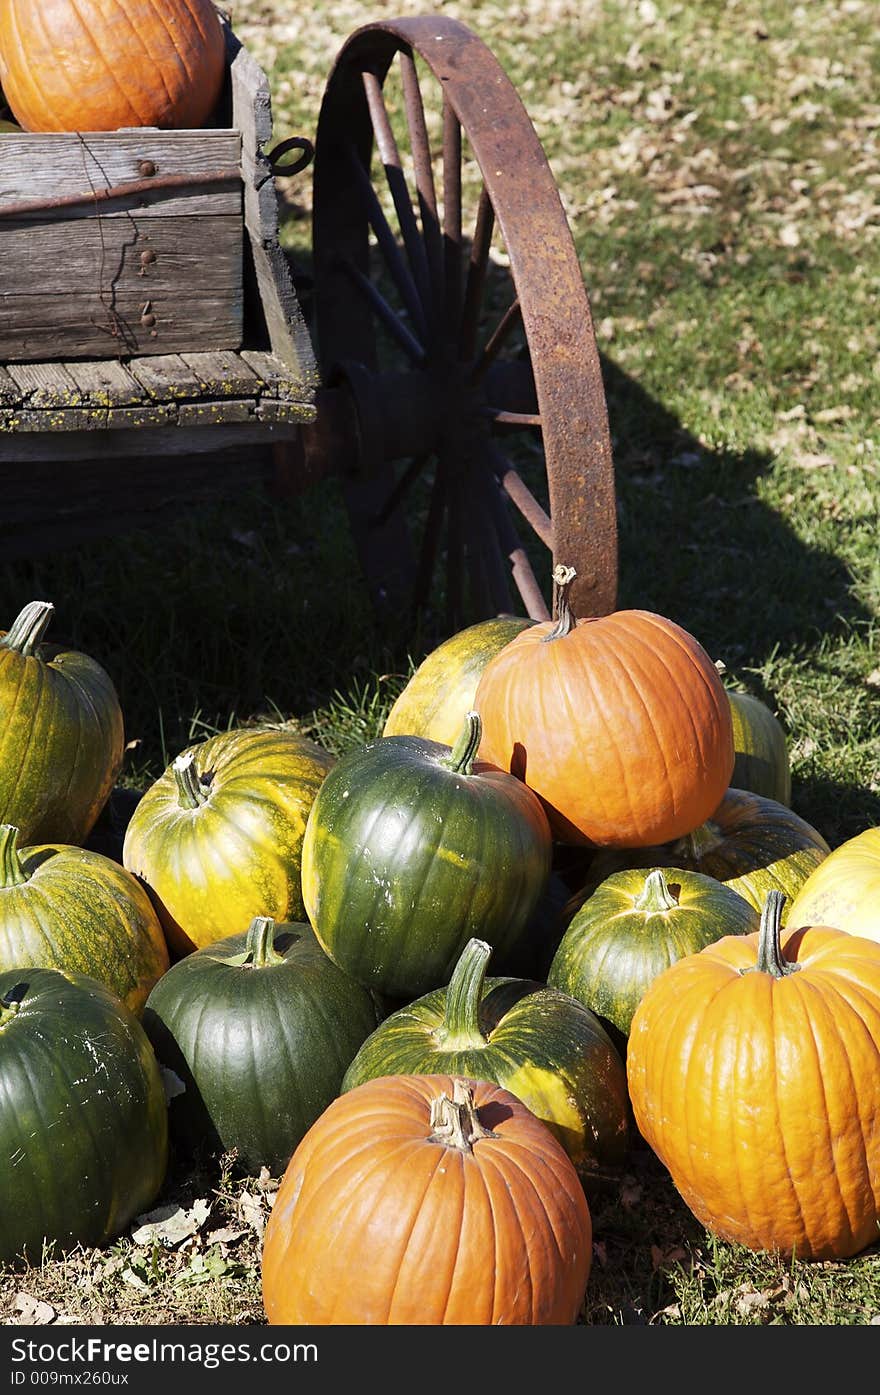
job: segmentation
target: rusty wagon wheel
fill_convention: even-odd
[[[402,603],[425,607],[439,581],[447,630],[511,609],[545,619],[552,566],[559,560],[577,568],[574,602],[580,615],[605,614],[616,606],[617,544],[613,469],[605,399],[589,305],[570,231],[544,151],[517,93],[492,53],[464,24],[446,17],[425,16],[365,25],[341,49],[326,86],[315,141],[313,237],[315,339],[325,387],[349,393],[356,417],[357,459],[343,462],[344,492],[357,548],[372,592],[399,614]]]

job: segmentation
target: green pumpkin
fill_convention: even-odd
[[[728,690],[733,722],[735,757],[734,771],[730,782],[733,787],[753,792],[772,799],[787,806],[791,805],[791,777],[789,755],[785,733],[778,719],[763,702],[749,694]]]
[[[103,1246],[153,1203],[165,1179],[168,1151],[167,1109],[161,1072],[142,1025],[108,989],[86,975],[34,968],[0,972],[0,1261],[13,1262],[25,1254],[28,1263],[40,1265],[44,1244],[53,1242],[62,1252],[76,1245]]]
[[[819,831],[785,805],[749,791],[730,788],[711,818],[687,836],[671,844],[627,852],[607,850],[598,853],[590,866],[589,881],[581,901],[610,874],[626,867],[674,867],[701,872],[729,886],[761,913],[769,889],[783,891],[789,905],[808,875],[830,853],[830,847]]]
[[[0,825],[0,972],[34,966],[91,975],[113,991],[139,1017],[150,990],[169,967],[169,954],[159,920],[145,890],[122,866],[99,853],[68,845],[40,845],[18,850],[18,830],[10,825]]]
[[[757,910],[737,892],[713,878],[697,872],[670,868],[655,868],[648,872],[638,869],[621,870],[605,879],[578,909],[561,940],[548,972],[547,982],[584,1003],[610,1027],[613,1041],[624,1052],[635,1008],[653,979],[673,962],[725,936],[756,932],[761,921]]]
[[[517,633],[533,624],[532,620],[521,617],[503,615],[478,622],[454,634],[429,653],[416,669],[389,712],[382,735],[415,735],[452,746],[457,739],[467,712],[473,708],[477,684],[485,666]]]
[[[3,722],[0,743],[0,821],[17,826],[24,844],[44,842],[83,844],[103,808],[124,759],[123,718],[116,690],[102,666],[84,654],[43,644],[42,639],[55,608],[49,602],[31,602],[23,609],[7,632],[0,634],[0,716]]]
[[[486,979],[486,969],[492,952],[490,944],[475,938],[464,947],[447,988],[435,990],[389,1015],[363,1044],[344,1075],[343,1093],[376,1076],[399,1074],[445,1074],[492,1081],[515,1094],[560,1139],[586,1186],[618,1173],[627,1155],[629,1120],[627,1083],[622,1059],[596,1015],[566,992],[539,982],[507,977]]]
[[[301,851],[306,822],[316,794],[335,758],[305,737],[277,728],[248,728],[219,734],[182,752],[142,797],[131,814],[123,840],[123,864],[149,887],[171,948],[179,956],[239,932],[258,914],[293,923],[305,919],[300,882]]]
[[[302,886],[307,915],[324,950],[353,978],[390,998],[407,1000],[447,983],[464,944],[475,935],[493,944],[500,967],[526,931],[549,878],[552,849],[549,826],[538,796],[510,773],[475,759],[482,730],[478,714],[469,712],[455,748],[410,736],[382,737],[342,757],[317,793],[307,824],[302,857]]]
[[[265,1165],[273,1176],[280,1176],[302,1136],[338,1093],[343,1074],[362,1042],[378,1023],[382,1014],[373,995],[342,972],[325,954],[306,924],[277,924],[269,917],[255,917],[247,932],[217,941],[177,962],[157,984],[148,998],[143,1021],[160,1063],[180,1078],[185,1090],[171,1098],[169,1108],[172,1136],[188,1154],[237,1150],[237,1168],[255,1176]]]

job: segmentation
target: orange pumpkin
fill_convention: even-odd
[[[636,1124],[695,1216],[718,1236],[751,1248],[806,1259],[848,1258],[878,1239],[880,1197],[880,944],[824,926],[780,933],[783,892],[770,891],[758,934],[727,937],[670,965],[649,987],[633,1015],[627,1055],[628,1086]]]
[[[400,1325],[573,1325],[579,1313],[591,1268],[592,1230],[589,1209],[572,1163],[553,1135],[513,1094],[494,1084],[439,1075],[390,1075],[371,1079],[334,1100],[302,1139],[287,1167],[266,1228],[262,1261],[263,1300],[269,1324]]]
[[[558,566],[554,573],[557,621],[537,623],[518,634],[485,666],[474,699],[484,727],[480,757],[519,775],[541,798],[558,842],[637,848],[685,836],[711,815],[727,788],[735,761],[731,705],[717,670],[703,647],[678,624],[648,611],[624,610],[593,619],[576,619],[566,597],[575,569]]]
[[[206,122],[219,98],[225,70],[225,38],[212,0],[72,0],[0,0],[0,80],[9,106],[20,125],[27,131],[108,131],[127,127],[196,128]]]

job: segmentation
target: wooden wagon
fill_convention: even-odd
[[[227,84],[214,121],[198,131],[125,130],[106,133],[0,134],[0,544],[7,556],[27,554],[138,524],[182,503],[248,486],[269,468],[297,490],[327,473],[339,476],[364,574],[377,606],[420,607],[440,583],[448,628],[505,610],[545,617],[553,562],[576,566],[574,599],[580,614],[603,614],[615,607],[617,572],[614,479],[605,400],[589,305],[569,227],[544,151],[516,92],[487,46],[457,20],[431,15],[364,26],[345,43],[329,76],[315,137],[273,144],[268,79],[227,24]],[[307,324],[288,258],[280,244],[276,177],[304,167],[314,153],[311,310]]]

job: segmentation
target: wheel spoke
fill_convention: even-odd
[[[515,584],[526,607],[527,613],[532,619],[541,620],[550,618],[550,613],[525,550],[521,544],[509,516],[499,488],[489,492],[490,509],[495,520],[500,543],[510,563]]]
[[[426,248],[434,306],[438,311],[443,302],[443,276],[442,247],[430,147],[420,87],[412,53],[406,50],[400,50],[400,61],[404,101],[414,167],[423,235]]]
[[[471,375],[471,384],[476,384],[481,380],[515,326],[521,322],[521,309],[518,296],[508,307],[499,323],[484,346],[473,368]]]
[[[428,330],[423,307],[415,282],[401,254],[399,247],[379,201],[368,174],[354,149],[350,149],[351,163],[356,185],[363,199],[368,220],[377,238],[377,242],[386,264],[418,334],[423,338],[427,337]]]
[[[485,413],[491,418],[493,425],[518,430],[543,426],[541,414],[533,413],[523,413],[490,406],[486,406]]]
[[[376,315],[396,340],[416,367],[423,367],[426,359],[425,350],[403,323],[382,294],[373,284],[368,277],[347,258],[338,258],[339,264],[368,302]]]
[[[486,272],[494,225],[494,210],[485,187],[481,192],[470,256],[465,290],[459,344],[459,357],[466,362],[473,358],[475,351]]]
[[[409,261],[423,308],[430,304],[430,280],[425,246],[418,227],[397,144],[391,126],[381,86],[376,75],[367,70],[362,73],[364,87],[377,147],[383,166]]]
[[[496,447],[493,451],[493,462],[496,480],[537,535],[548,549],[553,553],[553,528],[551,520],[539,502],[533,495],[518,473]]]
[[[383,504],[377,511],[372,520],[374,526],[382,526],[396,510],[402,502],[423,471],[431,456],[431,452],[426,452],[413,459],[401,474]]]
[[[443,112],[443,223],[444,269],[446,307],[446,326],[449,339],[454,342],[458,327],[461,308],[461,286],[462,276],[461,253],[462,231],[462,194],[461,171],[462,149],[461,126],[451,105],[444,99]]]

